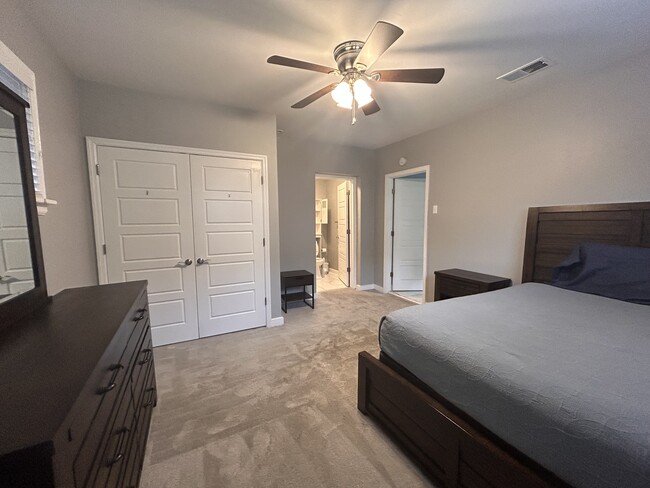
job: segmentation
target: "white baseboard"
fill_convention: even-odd
[[[270,324],[269,323],[268,327],[273,327],[280,326],[284,325],[284,317],[282,316],[278,317],[276,317],[272,318]]]
[[[380,286],[375,284],[369,284],[365,285],[357,285],[356,288],[359,291],[365,291],[374,290],[383,293],[383,287]]]

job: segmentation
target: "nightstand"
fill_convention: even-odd
[[[298,270],[296,271],[291,271],[281,272],[281,291],[282,289],[281,302],[282,309],[286,314],[287,310],[287,303],[295,301],[303,301],[313,309],[315,304],[315,301],[313,296],[314,284],[314,275],[306,270]],[[302,291],[290,293],[286,292],[290,288],[295,288],[298,287],[302,287]],[[306,291],[307,286],[311,287],[311,294]],[[311,303],[308,302],[309,299]]]
[[[435,286],[434,301],[476,294],[500,289],[508,287],[512,285],[512,281],[507,278],[489,275],[460,269],[448,269],[435,272]]]

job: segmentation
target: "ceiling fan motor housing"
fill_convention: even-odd
[[[333,52],[339,71],[343,74],[347,71],[354,69],[354,64],[360,52],[364,45],[364,42],[356,40],[350,40],[337,45]]]

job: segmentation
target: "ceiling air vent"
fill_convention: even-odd
[[[551,61],[545,58],[539,58],[527,64],[505,74],[498,77],[497,79],[506,81],[510,82],[514,82],[519,80],[543,69],[553,64]]]

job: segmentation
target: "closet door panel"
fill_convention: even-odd
[[[153,345],[160,345],[199,338],[196,308],[196,290],[189,155],[156,151],[98,146],[98,156],[100,171],[100,184],[108,276],[109,283],[147,279]],[[186,259],[192,260],[191,264],[185,264]]]
[[[199,332],[202,337],[242,330],[266,325],[265,300],[263,233],[263,195],[261,183],[261,166],[259,161],[240,159],[191,155],[190,160],[191,170],[195,252],[197,259],[196,275],[199,324]],[[202,264],[197,263],[199,257],[206,261]]]

